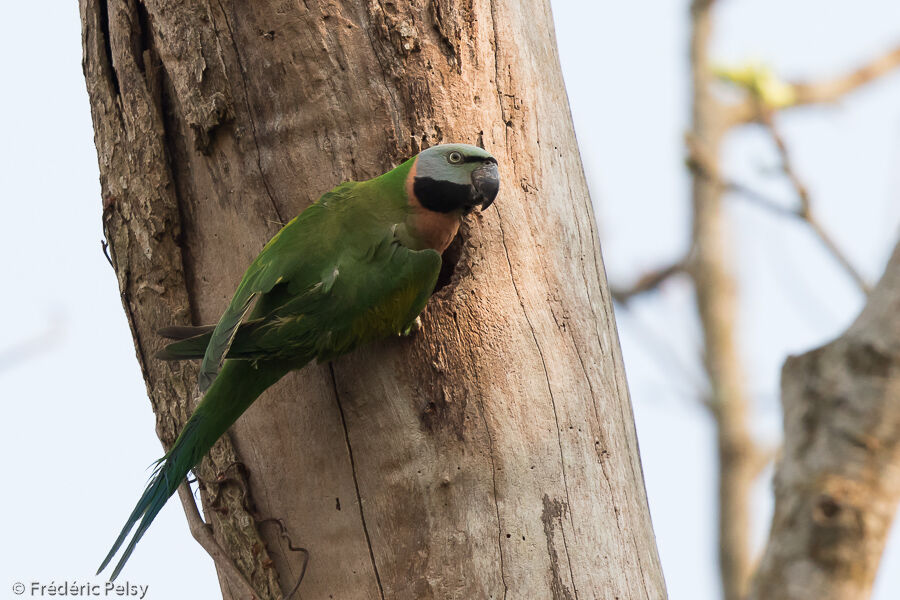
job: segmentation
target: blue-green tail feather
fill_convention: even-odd
[[[199,428],[201,421],[195,413],[186,425],[181,435],[168,453],[156,462],[153,474],[148,485],[109,552],[98,569],[98,574],[105,569],[121,547],[136,524],[141,522],[112,573],[110,580],[114,581],[132,553],[137,543],[170,497],[174,494],[181,482],[185,480],[187,474],[211,446],[204,448],[200,445],[193,443],[196,439],[191,430]],[[200,449],[204,451],[195,459]]]
[[[220,373],[166,455],[158,460],[150,481],[109,552],[98,569],[98,574],[108,566],[133,530],[133,534],[109,579],[114,580],[119,574],[141,538],[167,501],[174,494],[189,472],[206,454],[212,446],[262,392],[298,364],[284,361],[267,361],[256,364],[246,361],[227,361]]]

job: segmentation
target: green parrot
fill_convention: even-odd
[[[441,265],[441,254],[455,236],[462,218],[479,205],[483,211],[494,201],[500,187],[497,160],[484,149],[462,143],[433,146],[381,176],[366,181],[344,183],[331,190],[282,228],[265,246],[246,271],[228,307],[215,326],[166,328],[159,334],[174,340],[158,356],[165,360],[202,359],[198,379],[202,399],[169,451],[158,462],[148,485],[97,572],[104,570],[134,528],[134,533],[109,579],[115,579],[161,508],[216,441],[264,391],[291,370],[300,368],[314,359],[320,362],[332,360],[367,342],[397,334],[409,334],[434,289]]]

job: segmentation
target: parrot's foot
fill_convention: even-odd
[[[424,326],[421,317],[417,316],[415,320],[405,329],[398,335],[403,336],[410,336],[419,331],[423,330]]]

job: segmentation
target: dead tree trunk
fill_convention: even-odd
[[[300,591],[308,598],[664,598],[665,592],[648,513],[628,393],[590,202],[574,137],[546,0],[419,0],[409,3],[351,0],[284,2],[81,0],[85,60],[101,173],[104,224],[162,441],[169,444],[187,415],[194,368],[149,359],[162,342],[151,332],[162,324],[216,322],[247,264],[281,225],[339,181],[375,176],[426,146],[450,140],[484,144],[500,161],[504,184],[496,208],[470,218],[444,259],[449,268],[424,317],[424,332],[287,376],[245,414],[200,470],[205,512],[220,542],[262,597],[276,598],[295,585],[303,559],[265,519],[281,519],[294,545],[308,547],[312,559]]]
[[[861,315],[843,335],[822,347],[786,361],[782,376],[782,399],[786,442],[775,473],[776,506],[768,543],[749,598],[763,600],[861,600],[869,596],[900,496],[900,297],[900,247],[899,243],[882,279],[869,298]]]

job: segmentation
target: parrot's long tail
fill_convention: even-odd
[[[136,525],[136,530],[113,571],[109,581],[115,580],[137,544],[166,502],[184,480],[187,474],[202,458],[222,435],[267,387],[275,383],[290,370],[299,366],[295,361],[261,361],[257,363],[241,360],[228,360],[225,364],[169,451],[159,460],[149,483],[107,556],[98,569],[98,574],[105,569]]]

